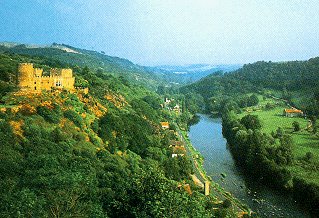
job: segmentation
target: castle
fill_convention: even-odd
[[[38,68],[34,68],[32,63],[20,63],[18,70],[19,75],[18,84],[21,91],[25,91],[40,92],[43,90],[53,90],[55,89],[60,90],[64,89],[70,91],[75,90],[74,83],[75,83],[75,79],[73,75],[72,69],[58,69],[54,68],[50,70],[50,75],[43,75],[43,69]]]

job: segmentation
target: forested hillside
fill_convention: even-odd
[[[219,203],[215,197],[206,197],[191,179],[190,175],[193,171],[193,167],[188,156],[180,156],[172,158],[173,149],[170,142],[178,139],[175,133],[174,123],[171,124],[171,129],[165,130],[161,128],[160,121],[173,121],[176,117],[160,106],[164,100],[154,92],[142,86],[133,84],[125,77],[87,67],[81,67],[63,62],[54,58],[16,54],[9,51],[0,55],[0,142],[0,175],[0,217],[215,217],[234,216],[234,212],[230,209],[229,202]],[[44,91],[40,94],[20,92],[16,84],[18,64],[25,62],[34,63],[35,67],[46,69],[53,67],[71,67],[75,74],[76,86],[89,88],[89,93],[61,91],[54,92]],[[178,120],[186,126],[187,118]]]
[[[182,93],[187,93],[191,92],[200,94],[206,99],[206,106],[208,111],[214,111],[219,110],[218,106],[227,98],[231,98],[239,106],[243,96],[243,95],[251,93],[259,93],[270,94],[277,97],[282,98],[301,109],[306,110],[311,114],[315,115],[319,115],[318,99],[319,89],[317,85],[319,81],[319,76],[318,72],[319,68],[319,58],[313,58],[306,61],[296,61],[273,63],[275,62],[266,62],[262,61],[251,64],[246,64],[241,68],[229,74],[222,74],[224,73],[210,75],[195,83],[185,86],[180,89]]]
[[[88,67],[94,70],[100,70],[100,72],[106,72],[111,73],[118,76],[121,75],[126,77],[131,83],[139,85],[144,85],[151,88],[156,89],[157,85],[163,82],[163,80],[152,73],[148,72],[142,67],[138,65],[134,64],[128,60],[121,58],[108,56],[104,52],[100,52],[89,50],[76,48],[68,45],[62,44],[58,44],[54,43],[50,46],[34,46],[22,44],[6,43],[2,43],[0,46],[0,53],[13,54],[18,54],[27,56],[38,57],[41,59],[48,59],[47,62],[59,62],[65,65],[70,66]]]

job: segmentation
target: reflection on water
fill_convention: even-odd
[[[261,217],[310,217],[307,213],[301,210],[291,197],[272,190],[259,184],[255,181],[249,180],[244,178],[236,167],[229,151],[226,145],[226,141],[222,135],[222,127],[220,118],[210,118],[205,115],[200,115],[200,122],[190,127],[189,137],[193,145],[205,158],[204,164],[204,168],[214,181],[218,182],[222,186],[228,191],[248,205],[252,210],[257,212]]]

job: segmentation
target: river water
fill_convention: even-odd
[[[250,207],[253,211],[257,212],[260,217],[294,217],[299,218],[306,217],[310,217],[308,213],[302,210],[294,200],[289,196],[279,193],[243,176],[235,165],[229,150],[227,149],[226,142],[222,135],[222,126],[220,118],[211,118],[205,115],[200,115],[200,122],[190,127],[189,137],[193,145],[204,157],[204,167],[207,173],[211,178],[222,186],[225,190],[230,192],[244,203]]]

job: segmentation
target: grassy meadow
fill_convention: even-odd
[[[293,151],[295,159],[294,164],[287,168],[292,172],[293,176],[297,177],[301,177],[305,179],[309,182],[319,184],[319,136],[317,132],[317,136],[311,132],[312,129],[307,130],[308,123],[308,119],[300,117],[292,117],[292,118],[283,116],[283,110],[288,107],[283,102],[269,98],[264,98],[260,95],[259,98],[260,102],[258,106],[244,109],[246,110],[239,116],[242,117],[248,114],[257,115],[261,121],[262,125],[262,130],[266,133],[270,134],[275,131],[280,127],[284,130],[285,133],[291,135],[294,143]],[[295,132],[293,128],[293,122],[296,121],[300,124],[300,131]],[[306,155],[310,151],[313,155],[312,159],[307,160]],[[267,103],[273,107],[271,108],[267,108],[265,107]]]

